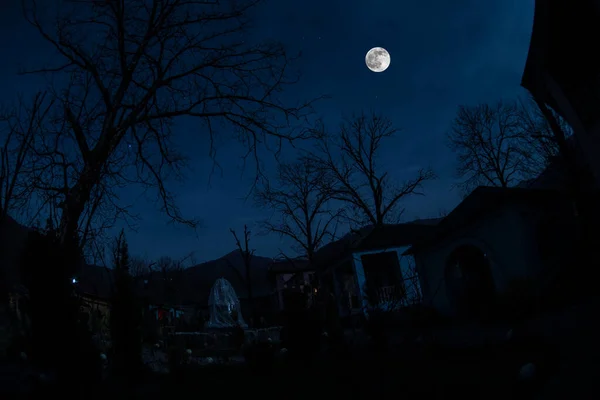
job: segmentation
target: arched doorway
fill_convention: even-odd
[[[495,297],[495,286],[491,270],[489,261],[485,253],[479,247],[472,245],[462,245],[454,250],[447,259],[445,271],[446,285],[448,294],[457,314],[464,317],[479,317],[486,316],[491,310]]]

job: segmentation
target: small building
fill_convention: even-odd
[[[563,266],[573,264],[577,245],[581,240],[576,210],[570,196],[563,190],[516,188],[478,187],[439,223],[433,235],[416,244],[406,253],[414,256],[422,290],[424,303],[430,305],[443,314],[450,316],[477,317],[491,313],[503,297],[514,296],[517,290],[540,293],[556,279],[556,274]]]
[[[282,259],[278,260],[274,260],[269,270],[273,284],[273,303],[278,311],[283,311],[288,303],[290,296],[303,295],[308,297],[312,295],[316,289],[314,286],[314,270],[306,259]]]
[[[412,255],[404,253],[413,245],[433,233],[438,219],[428,220],[418,220],[408,223],[384,225],[378,228],[366,227],[352,232],[338,240],[323,247],[316,254],[316,264],[323,272],[323,282],[321,290],[327,290],[335,295],[340,318],[362,315],[367,307],[384,306],[401,307],[419,303],[421,298],[420,287]]]

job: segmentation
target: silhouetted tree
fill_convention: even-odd
[[[80,313],[80,301],[74,288],[72,279],[84,259],[76,237],[60,243],[57,234],[49,224],[47,231],[32,231],[28,236],[20,263],[22,282],[28,290],[27,311],[31,319],[32,361],[42,368],[57,373],[59,388],[65,393],[70,393],[76,397],[87,396],[96,389],[101,375],[101,362],[98,349],[94,346],[88,326],[87,315]],[[57,265],[64,266],[58,269],[52,267]]]
[[[213,2],[169,0],[91,1],[48,3],[45,11],[35,0],[23,0],[26,19],[58,55],[57,64],[26,72],[50,75],[55,86],[51,92],[56,103],[55,115],[36,142],[38,173],[34,180],[42,191],[55,193],[61,204],[60,227],[61,240],[78,230],[86,206],[96,190],[116,201],[115,187],[139,182],[144,188],[157,188],[160,207],[174,221],[195,226],[197,221],[182,216],[175,204],[174,197],[165,184],[167,177],[179,175],[186,159],[173,148],[174,126],[182,118],[193,117],[210,142],[210,156],[215,157],[214,140],[222,127],[227,136],[233,131],[255,157],[260,145],[271,139],[278,142],[295,140],[308,136],[289,124],[295,120],[302,120],[309,110],[309,103],[294,107],[282,105],[277,96],[284,87],[295,82],[288,74],[289,58],[281,45],[275,43],[253,44],[249,34],[249,23],[259,1],[251,0]]]
[[[152,262],[142,257],[132,256],[130,259],[130,272],[131,276],[137,278],[146,277],[150,275],[153,267],[158,263]]]
[[[177,303],[181,301],[181,286],[183,282],[185,265],[188,261],[193,259],[193,254],[191,253],[177,260],[167,256],[160,257],[155,263],[152,263],[152,269],[158,272],[161,280],[166,302]]]
[[[546,120],[528,104],[514,101],[501,101],[494,105],[482,104],[472,107],[460,106],[448,135],[448,147],[457,154],[457,175],[461,181],[456,185],[466,193],[481,185],[489,186],[508,187],[514,186],[525,180],[533,178],[543,171],[548,161],[558,153],[558,147]]]
[[[142,365],[141,353],[142,337],[141,329],[142,323],[142,313],[141,306],[135,294],[133,278],[130,273],[130,261],[128,247],[123,230],[114,243],[113,256],[115,280],[115,293],[113,297],[110,318],[111,335],[113,358],[112,362],[113,372],[116,376],[125,379],[135,378],[136,373],[140,372]]]
[[[236,246],[243,260],[245,276],[241,274],[239,270],[234,265],[228,264],[235,271],[242,282],[246,285],[248,296],[248,302],[254,321],[257,322],[255,312],[255,308],[253,293],[252,270],[252,261],[255,250],[251,249],[249,244],[251,233],[246,224],[244,225],[243,238],[243,245],[235,231],[236,230],[230,229],[230,230],[236,242]]]
[[[267,181],[257,187],[254,196],[255,203],[262,208],[270,210],[275,214],[271,219],[261,222],[266,232],[276,233],[293,240],[294,250],[313,265],[315,252],[334,234],[332,227],[344,212],[341,206],[337,211],[332,211],[330,202],[333,196],[336,182],[334,176],[327,170],[320,167],[307,157],[303,157],[293,163],[279,163],[275,184],[271,184]]]
[[[0,111],[0,244],[6,244],[12,242],[12,238],[4,236],[12,234],[5,228],[9,215],[16,217],[17,215],[22,216],[28,212],[31,204],[32,185],[27,175],[31,167],[29,162],[33,139],[39,134],[40,125],[51,106],[51,102],[45,101],[46,93],[38,92],[30,103],[20,97],[16,105],[7,106]],[[11,283],[6,268],[0,268],[0,302],[6,302]]]
[[[315,164],[332,175],[335,181],[335,189],[332,198],[350,206],[354,215],[348,217],[353,224],[360,227],[369,224],[376,227],[386,223],[397,221],[403,210],[399,208],[401,201],[406,197],[412,195],[422,195],[421,189],[424,182],[435,178],[435,174],[429,169],[420,169],[414,178],[410,179],[399,185],[394,184],[387,172],[382,172],[378,162],[379,151],[385,139],[393,137],[398,131],[387,118],[376,114],[367,115],[363,113],[345,119],[340,126],[338,134],[328,135],[322,122],[314,131],[319,138],[318,142],[320,153],[308,156]]]
[[[30,203],[30,196],[33,188],[27,174],[31,171],[30,156],[35,139],[42,133],[43,125],[47,115],[53,106],[53,101],[47,101],[48,94],[44,92],[37,92],[30,104],[20,98],[15,107],[5,109],[0,115],[0,133],[1,137],[0,152],[0,225],[11,211],[22,211],[27,208]]]

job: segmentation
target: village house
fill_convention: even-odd
[[[415,245],[406,253],[414,256],[425,303],[430,305],[443,314],[452,316],[490,313],[498,294],[510,292],[511,288],[533,280],[540,282],[550,277],[551,265],[559,265],[569,261],[570,253],[564,249],[572,248],[577,232],[572,215],[572,204],[564,192],[539,189],[480,187],[475,190],[448,215],[439,224],[434,235]]]
[[[417,220],[409,223],[385,225],[378,228],[366,227],[350,233],[340,239],[321,248],[316,255],[316,266],[323,271],[323,283],[322,288],[333,293],[336,299],[340,318],[361,317],[368,307],[403,307],[419,303],[421,298],[420,285],[414,266],[413,256],[404,254],[413,244],[430,235],[439,220],[435,219],[428,220]]]
[[[579,257],[584,236],[589,235],[582,228],[594,224],[589,221],[581,221],[580,214],[584,209],[586,218],[598,219],[597,204],[598,196],[590,176],[581,180],[584,200],[575,203],[564,164],[560,158],[555,158],[539,176],[512,188],[490,187],[479,187],[471,193],[439,223],[432,235],[413,245],[405,254],[414,256],[425,303],[445,315],[454,317],[477,318],[497,311],[508,302],[517,302],[513,308],[527,307],[526,303],[540,301],[543,297],[558,298],[567,292],[567,281],[576,286],[568,290],[583,291],[586,274],[579,269],[585,261]],[[570,138],[569,143],[579,155],[577,143]]]
[[[315,274],[308,261],[302,258],[292,259],[286,258],[273,260],[269,270],[273,287],[273,305],[277,312],[284,311],[290,300],[290,296],[305,296],[308,300],[315,292]]]

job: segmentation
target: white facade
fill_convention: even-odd
[[[416,271],[414,258],[410,255],[403,255],[411,246],[405,246],[403,247],[391,248],[371,251],[357,252],[352,254],[352,265],[356,278],[359,301],[362,305],[363,311],[370,306],[363,294],[366,281],[362,258],[360,258],[364,255],[392,252],[396,253],[400,270],[407,292],[405,299],[400,302],[394,302],[394,304],[384,302],[380,304],[380,308],[399,307],[411,305],[420,302],[421,296],[421,290],[419,280]],[[385,290],[385,288],[380,289]]]

